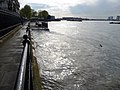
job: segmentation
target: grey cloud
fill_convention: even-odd
[[[96,16],[98,15],[99,16],[102,15],[100,16],[104,15],[102,16],[107,15],[105,16],[110,15],[116,15],[120,14],[120,8],[119,10],[120,4],[119,2],[113,2],[115,3],[108,1],[110,0],[98,0],[98,3],[97,1],[96,5],[81,4],[79,4],[75,6],[69,7],[71,13],[73,14],[82,15],[86,15],[91,16],[89,15],[93,16],[91,15]]]
[[[29,3],[29,4],[32,8],[36,10],[41,9],[46,9],[50,8],[50,6],[46,4],[42,4],[34,3]]]

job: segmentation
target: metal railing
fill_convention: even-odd
[[[27,34],[23,36],[24,41],[23,42],[24,47],[22,55],[21,62],[20,64],[18,73],[17,78],[15,85],[15,86],[14,90],[33,90],[32,79],[32,73],[31,66],[32,54],[30,40],[30,27],[27,27],[26,33]]]
[[[4,35],[5,35],[11,31],[13,31],[11,30],[18,26],[22,24],[20,23],[13,25],[0,30],[0,37],[4,37]]]

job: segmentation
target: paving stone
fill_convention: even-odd
[[[11,72],[5,72],[5,73],[1,81],[0,86],[14,86],[15,84],[17,73],[17,71],[13,71]]]
[[[23,54],[18,55],[20,56],[15,56],[13,60],[13,62],[18,63],[20,63],[21,59],[21,55]]]
[[[23,38],[22,38],[25,33],[25,28],[23,31],[22,29],[18,31],[15,35],[4,42],[5,43],[0,44],[0,90],[14,90],[14,87],[17,76],[19,66],[20,62],[23,49],[23,45],[22,44]]]
[[[0,70],[0,81],[2,80],[4,73],[5,72],[1,72]],[[0,82],[0,83],[1,83],[2,82]]]
[[[10,56],[10,53],[4,52],[2,53],[0,53],[0,57],[5,57]]]
[[[0,71],[7,71],[8,72],[13,71],[17,71],[19,67],[19,64],[15,63],[17,64],[13,64],[11,63],[9,64],[3,64],[0,69]]]
[[[14,90],[14,87],[12,86],[0,86],[0,90]]]
[[[0,62],[1,64],[12,63],[13,57],[0,57]]]

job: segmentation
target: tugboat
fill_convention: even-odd
[[[9,32],[10,30],[10,28],[12,28],[16,26],[21,23],[21,20],[19,12],[20,5],[18,1],[19,0],[0,0],[0,37]]]

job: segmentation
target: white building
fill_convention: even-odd
[[[119,20],[120,22],[120,16],[118,16],[117,15],[116,20]]]

